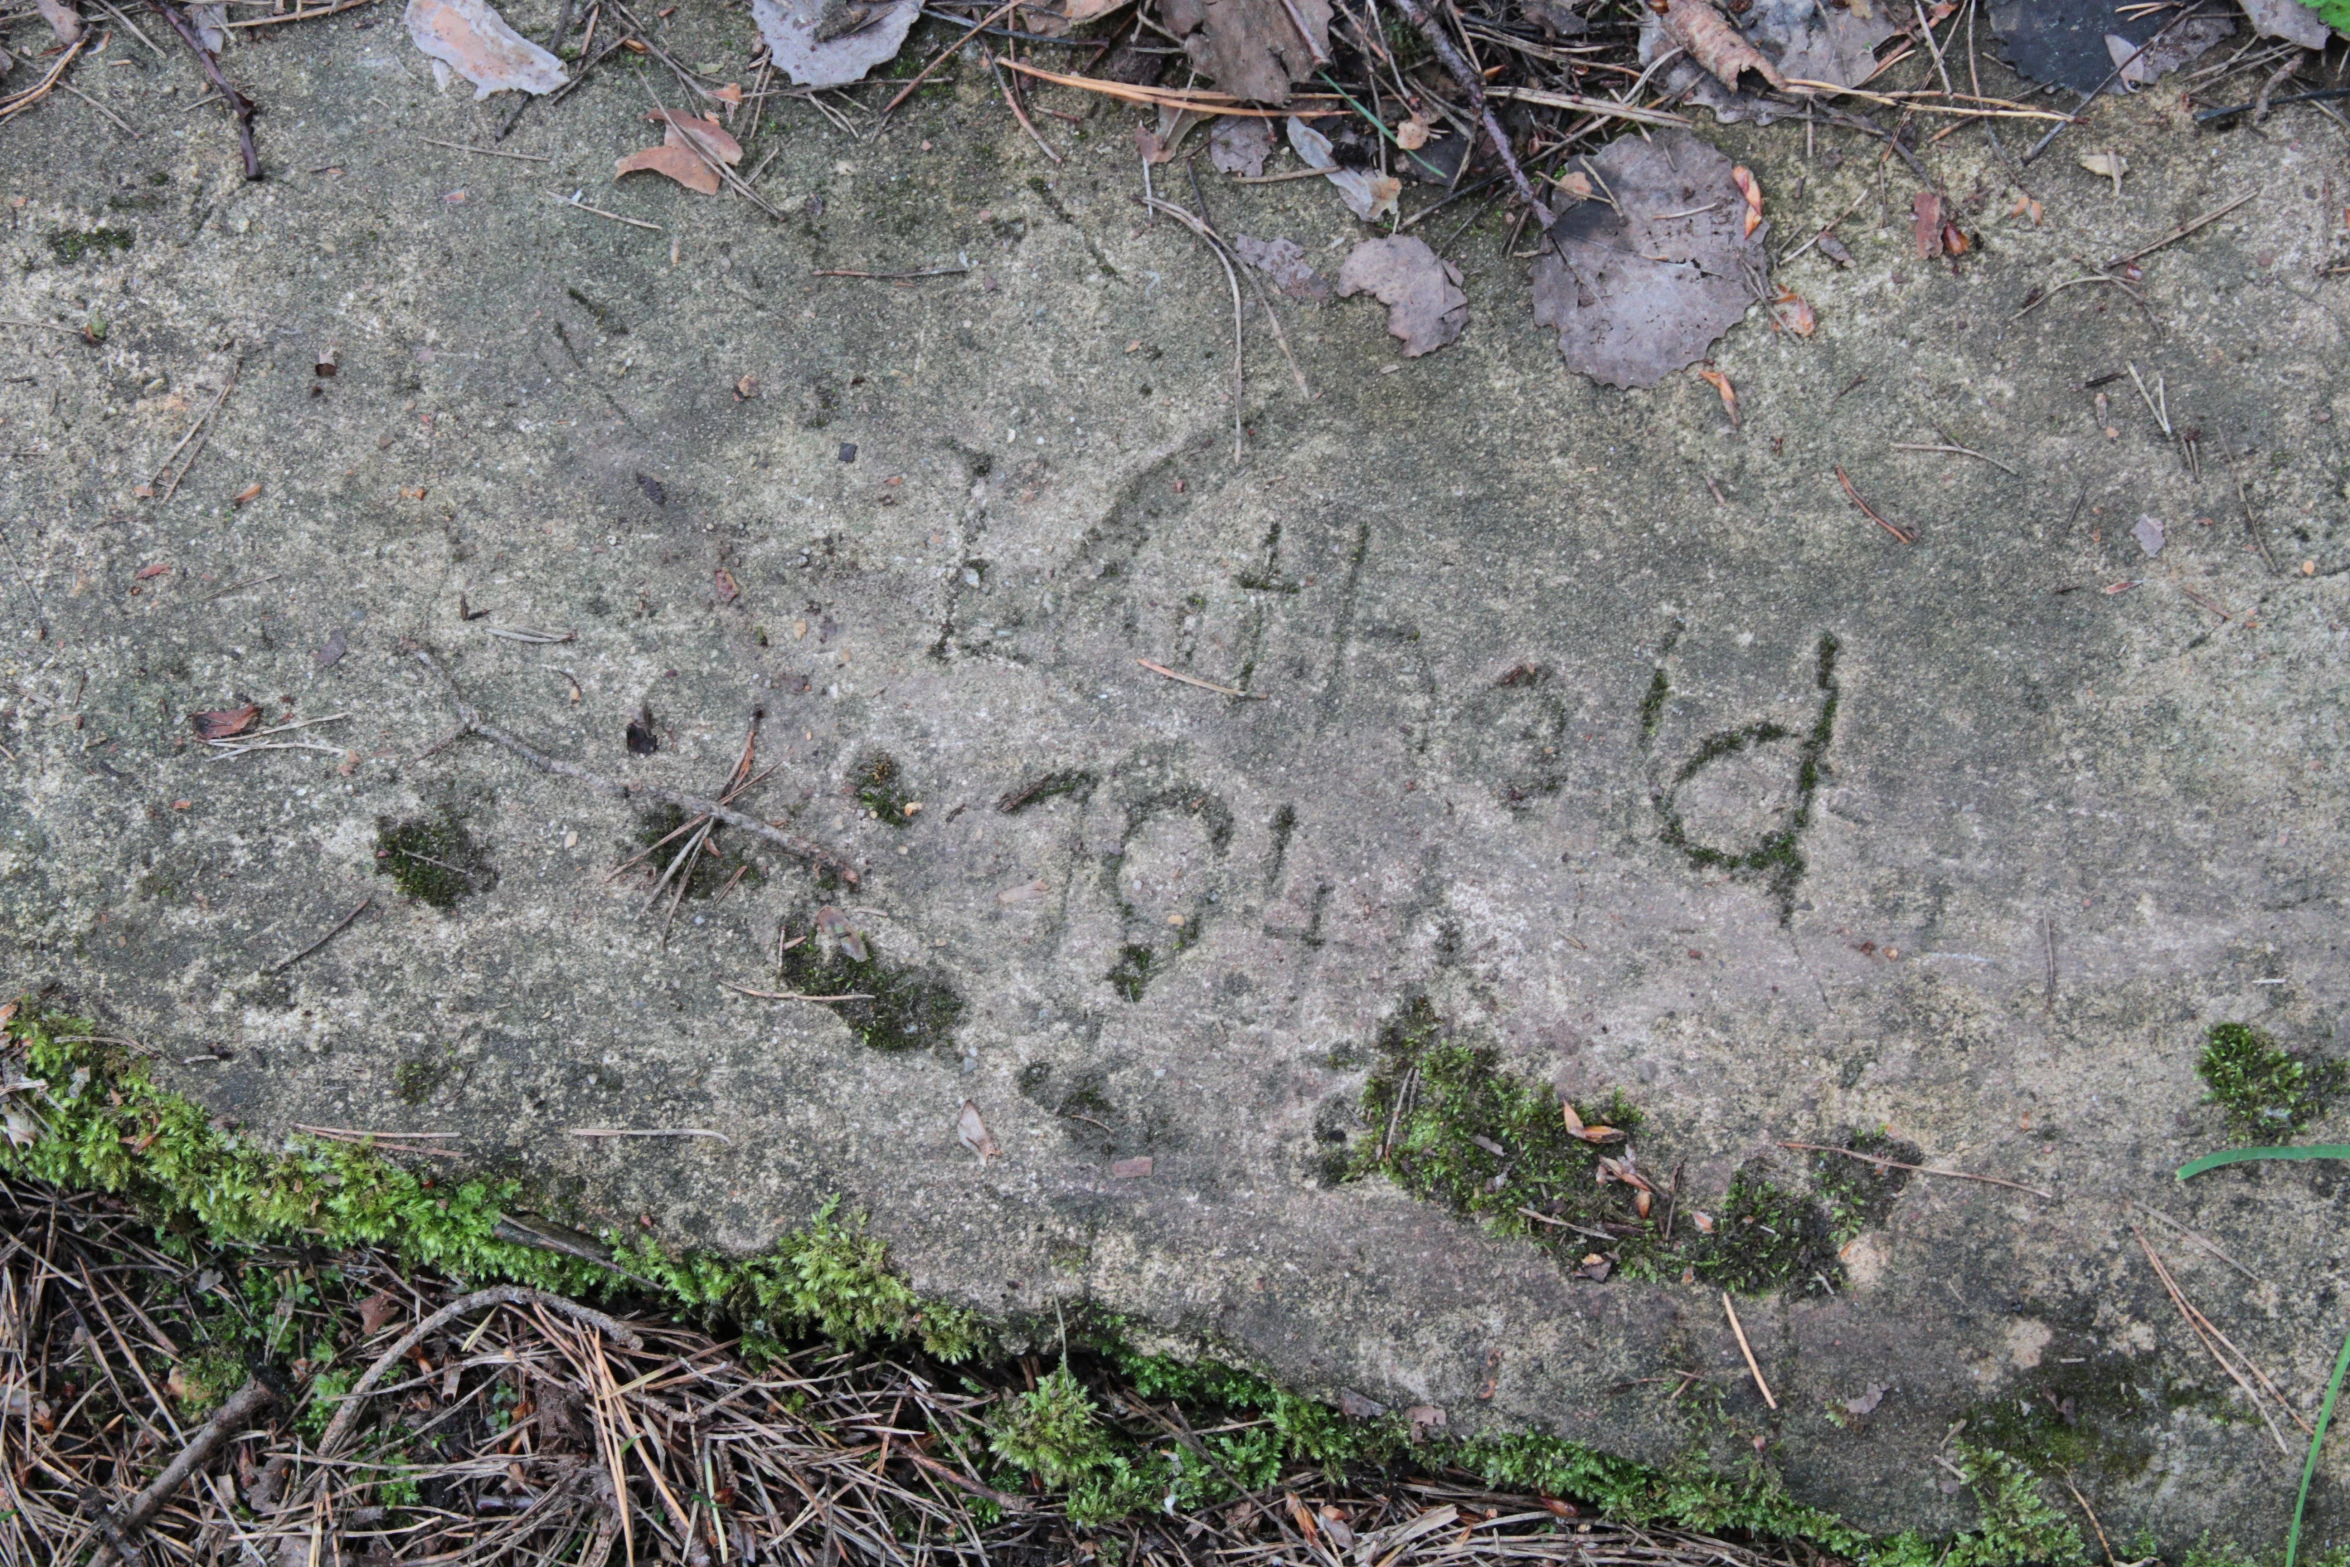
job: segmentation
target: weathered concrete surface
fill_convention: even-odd
[[[1938,1456],[1954,1421],[2066,1406],[2096,1453],[2075,1475],[2113,1533],[2267,1541],[2282,1527],[2292,1468],[2179,1323],[2128,1232],[2141,1202],[2216,1236],[2258,1284],[2154,1226],[2189,1294],[2306,1406],[2341,1330],[2336,1182],[2310,1170],[2169,1181],[2224,1134],[2191,1069],[2211,1022],[2252,1018],[2298,1049],[2333,1050],[2343,993],[2344,429],[2341,131],[2313,118],[2217,137],[2156,92],[2067,139],[2130,156],[2120,196],[2058,149],[2029,175],[2048,226],[2002,220],[2013,193],[1968,131],[1933,149],[1985,240],[1957,269],[1910,256],[1908,194],[1864,146],[1787,127],[1724,142],[1759,170],[1784,237],[1844,210],[1858,268],[1788,267],[1822,319],[1809,342],[1748,322],[1721,349],[1745,426],[1693,375],[1625,396],[1562,373],[1494,224],[1462,243],[1475,318],[1458,346],[1400,365],[1368,301],[1287,314],[1310,402],[1251,323],[1247,461],[1232,461],[1225,280],[1183,231],[1142,222],[1123,115],[1045,124],[1070,161],[1048,168],[967,67],[954,96],[862,146],[791,104],[762,185],[790,220],[604,175],[645,133],[645,89],[623,72],[526,121],[518,163],[443,150],[484,123],[459,92],[437,96],[395,26],[333,23],[240,50],[273,178],[250,187],[181,61],[82,72],[144,140],[64,98],[3,130],[0,317],[108,322],[105,345],[0,327],[0,517],[7,525],[0,979],[60,991],[161,1052],[168,1080],[266,1135],[293,1123],[445,1131],[554,1187],[572,1217],[749,1249],[846,1191],[922,1287],[1004,1312],[1078,1298],[1239,1346],[1305,1386],[1443,1406],[1453,1429],[1538,1428],[1652,1458],[1761,1435],[1797,1493],[1877,1528],[1967,1521]],[[1764,1410],[1706,1289],[1586,1280],[1378,1183],[1317,1184],[1318,1133],[1345,1132],[1379,1021],[1419,993],[1531,1074],[1647,1109],[1641,1157],[1702,1203],[1773,1144],[1884,1124],[1940,1159],[2063,1195],[1921,1179],[1847,1257],[1843,1285],[1745,1309],[1782,1410]],[[492,722],[605,774],[713,790],[764,705],[758,808],[868,867],[847,907],[878,949],[962,997],[951,1046],[881,1055],[814,1006],[747,1000],[717,982],[771,989],[778,921],[803,931],[820,895],[787,857],[753,848],[766,877],[661,925],[608,869],[636,844],[639,815],[473,738],[430,753],[455,708],[402,642],[431,646]],[[1663,840],[1662,790],[1708,737],[1768,719],[1809,733],[1833,638],[1834,723],[1788,891],[1703,869]],[[1743,850],[1798,810],[1794,740],[1704,768],[1671,798],[1693,840]],[[496,877],[445,914],[370,874],[379,820],[457,813]],[[1212,186],[1221,226],[1323,247],[1359,232],[1323,188]],[[2251,189],[2253,204],[2145,262],[2151,322],[2114,288],[2075,288],[2018,321],[2026,294]],[[203,756],[186,715],[249,698],[359,752]],[[134,498],[234,363],[239,380],[175,499]],[[872,752],[893,755],[924,810],[902,831],[867,818],[847,788]],[[742,62],[748,19],[679,14],[684,57]],[[2204,438],[2198,483],[2138,400],[2127,362]],[[1734,1427],[1691,1428],[1666,1375],[1702,1368]],[[578,1126],[715,1127],[733,1143],[572,1139]],[[1097,786],[1004,816],[997,798],[1058,769]],[[1899,546],[1842,499],[1833,465],[1923,539]],[[130,252],[62,261],[53,234],[132,228]],[[955,1136],[968,1097],[1005,1150],[984,1169]],[[940,266],[973,271],[903,287],[808,274]],[[2278,569],[2247,547],[2223,431]],[[1129,945],[1158,955],[1138,1000],[1109,980]],[[375,906],[316,956],[272,973],[372,892]],[[551,205],[577,188],[660,236]],[[1239,702],[1149,673],[1141,657],[1262,698]],[[622,729],[646,703],[663,747],[632,757]],[[2317,1536],[2350,1529],[2330,1463]],[[577,630],[552,647],[489,638],[487,627]],[[2142,512],[2170,529],[2153,561],[2129,537]],[[1837,1407],[1877,1383],[1894,1388],[1865,1420]],[[2004,468],[1892,442],[1982,449]]]

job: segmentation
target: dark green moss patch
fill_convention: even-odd
[[[496,878],[460,820],[451,813],[432,818],[413,818],[399,822],[380,817],[375,849],[376,873],[389,875],[403,894],[441,910],[452,909],[461,898],[494,885]]]
[[[861,1045],[885,1052],[925,1049],[952,1055],[955,1032],[966,1006],[958,992],[920,970],[886,961],[863,936],[855,943],[868,955],[856,958],[847,943],[832,943],[813,935],[784,952],[778,990],[813,996],[855,995],[858,999],[826,1004],[826,1009],[842,1021]],[[808,920],[791,921],[795,928],[807,928]]]
[[[412,1107],[422,1106],[439,1085],[447,1079],[450,1070],[445,1062],[419,1058],[403,1062],[394,1071],[395,1096],[403,1103]]]
[[[113,227],[101,227],[86,231],[62,230],[48,237],[48,246],[61,262],[74,264],[93,256],[102,259],[108,254],[129,251],[135,243],[135,234],[129,229]]]
[[[1152,947],[1142,944],[1128,944],[1121,948],[1119,958],[1105,977],[1117,992],[1130,1003],[1139,1002],[1146,990],[1157,965],[1156,953]]]
[[[2128,1480],[2142,1473],[2153,1457],[2153,1444],[2141,1437],[2116,1440],[2112,1430],[2142,1430],[2150,1417],[2175,1402],[2163,1396],[2156,1368],[2134,1366],[2123,1356],[2095,1356],[2073,1365],[2051,1360],[2011,1381],[1999,1395],[1966,1411],[1968,1437],[1978,1444],[2014,1457],[2043,1472],[2092,1472],[2113,1480]]]
[[[909,797],[901,767],[888,753],[875,752],[858,761],[853,773],[853,790],[855,797],[875,819],[899,829],[910,826],[921,803]]]
[[[2276,1142],[2321,1116],[2342,1086],[2345,1068],[2341,1061],[2312,1062],[2289,1054],[2258,1028],[2239,1023],[2223,1023],[2210,1029],[2197,1069],[2209,1089],[2208,1101],[2222,1106],[2233,1135],[2251,1144]]]
[[[1829,1152],[1814,1152],[1809,1159],[1814,1189],[1828,1216],[1836,1241],[1847,1242],[1864,1229],[1884,1224],[1913,1172]],[[1924,1153],[1914,1144],[1871,1131],[1848,1131],[1838,1145],[1879,1158],[1914,1165],[1922,1163]]]
[[[1382,1062],[1363,1091],[1360,1138],[1345,1159],[1348,1179],[1383,1172],[1412,1194],[1481,1220],[1496,1232],[1589,1250],[1593,1237],[1530,1217],[1528,1212],[1645,1242],[1654,1228],[1635,1214],[1629,1187],[1595,1181],[1603,1149],[1568,1132],[1558,1096],[1546,1086],[1502,1072],[1495,1050],[1453,1038],[1424,1000],[1414,1000],[1383,1032],[1378,1044]],[[1587,1124],[1612,1126],[1629,1134],[1640,1126],[1640,1113],[1618,1096],[1605,1103],[1577,1107]]]
[[[1711,1235],[1698,1239],[1689,1265],[1701,1280],[1735,1292],[1757,1294],[1786,1287],[1800,1293],[1830,1293],[1843,1277],[1836,1239],[1827,1214],[1816,1200],[1773,1183],[1761,1171],[1750,1165],[1733,1177]]]
[[[1832,739],[1839,698],[1836,670],[1840,646],[1834,635],[1823,634],[1816,648],[1816,677],[1819,706],[1812,728],[1802,734],[1766,720],[1709,735],[1651,799],[1661,821],[1661,840],[1684,855],[1693,867],[1761,881],[1779,904],[1782,924],[1792,920],[1795,892],[1807,867],[1800,843],[1810,824],[1825,756]],[[1678,804],[1679,791],[1708,766],[1760,746],[1791,740],[1798,741],[1795,802],[1782,824],[1750,846],[1728,848],[1702,843],[1691,836]],[[1643,743],[1652,738],[1671,688],[1660,667],[1642,707]]]

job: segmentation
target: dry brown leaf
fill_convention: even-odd
[[[231,498],[231,506],[240,508],[260,495],[263,487],[259,480],[251,483]]]
[[[714,588],[719,602],[724,603],[732,602],[740,593],[739,584],[728,569],[721,567],[715,570],[713,574]]]
[[[958,1120],[958,1138],[962,1145],[977,1154],[983,1169],[990,1159],[1001,1155],[1001,1149],[990,1132],[975,1102],[967,1099],[962,1105]]]
[[[1649,0],[1667,36],[1703,68],[1727,86],[1735,89],[1742,74],[1751,70],[1776,89],[1787,90],[1787,83],[1777,68],[1707,0]]]
[[[1287,119],[1287,135],[1293,151],[1312,168],[1323,172],[1357,218],[1370,223],[1395,213],[1402,186],[1400,179],[1376,175],[1365,169],[1340,168],[1330,139],[1298,117]]]
[[[1759,183],[1751,171],[1742,164],[1732,168],[1732,178],[1743,198],[1746,209],[1742,238],[1750,234],[1763,222],[1763,198]]]
[[[211,741],[229,738],[244,732],[259,717],[261,710],[257,704],[247,704],[241,708],[191,713],[191,724],[201,739]]]
[[[520,90],[539,95],[554,91],[566,84],[562,64],[556,56],[519,35],[483,0],[409,0],[404,17],[412,40],[423,54],[474,84],[476,100],[500,90]]]
[[[1326,303],[1332,296],[1332,284],[1314,269],[1300,246],[1285,237],[1267,241],[1244,235],[1235,235],[1232,241],[1232,249],[1243,262],[1268,277],[1283,294],[1305,302]]]
[[[1709,1235],[1715,1232],[1715,1221],[1710,1215],[1701,1210],[1692,1209],[1689,1216],[1700,1233]]]
[[[1423,111],[1412,115],[1397,126],[1395,136],[1396,145],[1406,151],[1414,151],[1426,145],[1432,133],[1432,128]]]
[[[840,950],[853,961],[861,963],[869,960],[869,950],[860,932],[856,930],[846,915],[835,906],[825,905],[816,912],[815,924],[818,935],[836,941]]]
[[[2120,194],[2121,182],[2129,167],[2128,160],[2120,154],[2112,152],[2101,152],[2082,155],[2078,160],[2081,167],[2092,175],[2111,180],[2116,196]]]
[[[714,95],[718,100],[732,106],[739,107],[744,100],[744,93],[739,83],[729,82],[717,90]]]
[[[668,130],[690,138],[712,156],[730,166],[739,164],[744,153],[741,145],[715,118],[691,115],[675,110],[662,109],[648,115],[648,119],[665,125]],[[665,133],[665,144],[677,139]]]
[[[1315,69],[1317,59],[1329,59],[1330,0],[1193,0],[1187,4],[1162,6],[1162,20],[1182,41],[1193,66],[1223,91],[1247,101],[1275,105],[1287,102],[1292,82],[1306,79]],[[1292,10],[1311,34],[1302,39]]]
[[[1049,895],[1050,887],[1046,878],[1038,877],[1031,881],[1000,891],[995,898],[999,905],[1009,906],[1043,899]]]
[[[1792,289],[1782,287],[1774,297],[1774,303],[1782,308],[1779,318],[1787,329],[1804,338],[1810,337],[1816,329],[1816,316],[1812,306],[1799,294]]]
[[[1221,173],[1252,178],[1263,176],[1265,162],[1274,149],[1273,129],[1266,119],[1255,117],[1222,116],[1217,119],[1210,131],[1209,154],[1211,164]]]
[[[19,1009],[20,1003],[16,1001],[10,1001],[4,1004],[0,1004],[0,1026],[4,1026],[15,1017]]]
[[[1624,136],[1580,165],[1595,186],[1614,197],[1568,205],[1549,229],[1532,277],[1536,321],[1557,329],[1561,354],[1571,367],[1609,385],[1646,388],[1700,358],[1754,303],[1754,286],[1768,277],[1767,225],[1743,233],[1744,208],[1728,159],[1680,129],[1647,140]]]
[[[648,148],[617,161],[615,168],[614,181],[634,172],[655,172],[701,194],[716,195],[721,191],[721,182],[717,173],[681,138],[658,147]]]
[[[1730,377],[1707,363],[1697,373],[1698,378],[1723,396],[1723,407],[1730,415],[1730,428],[1736,431],[1739,426],[1739,389],[1730,384]]]
[[[370,1338],[402,1315],[400,1301],[387,1291],[379,1291],[358,1304],[361,1338]]]
[[[1941,197],[1934,191],[1919,192],[1913,199],[1913,227],[1916,252],[1919,259],[1932,259],[1942,253],[1944,227]]]
[[[1418,236],[1377,237],[1357,245],[1341,266],[1337,291],[1343,298],[1368,291],[1388,306],[1388,331],[1404,342],[1404,357],[1417,357],[1457,340],[1470,315],[1458,268],[1441,258]]]
[[[1110,1174],[1113,1179],[1133,1179],[1150,1177],[1154,1168],[1154,1157],[1146,1155],[1128,1159],[1114,1161],[1110,1167]]]
[[[1555,177],[1554,183],[1559,193],[1571,201],[1588,201],[1596,195],[1596,189],[1588,175],[1580,171],[1569,171]]]
[[[141,568],[134,573],[135,580],[143,582],[172,572],[173,568],[169,563],[155,563]]]

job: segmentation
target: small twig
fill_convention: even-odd
[[[907,280],[966,274],[970,268],[959,265],[916,271],[892,272],[877,272],[847,269],[819,269],[810,274],[817,277],[835,277],[868,280]]]
[[[791,992],[776,992],[755,990],[722,980],[717,982],[724,988],[745,996],[760,999],[829,1002],[869,1001],[876,998],[868,993],[845,993],[825,995]]]
[[[455,1140],[455,1135],[436,1132],[406,1132],[334,1127],[291,1122],[292,1129],[316,1135],[365,1138],[388,1141],[444,1141]]]
[[[1046,142],[1029,117],[1019,97],[1000,68],[1003,62],[991,53],[983,53],[983,59],[993,72],[1001,93],[1022,129],[1051,162],[1059,166],[1063,161],[1062,156]]]
[[[983,30],[999,22],[1016,8],[1020,0],[1007,0],[1003,5],[973,26],[954,42],[942,48],[880,111],[880,117],[884,119],[920,88],[934,71]]]
[[[2107,271],[2116,270],[2183,238],[2227,215],[2252,200],[2259,192],[2253,191],[2240,196],[2224,205],[2170,231],[2139,249],[2113,259],[2107,263]]]
[[[1953,444],[1905,443],[1891,443],[1893,449],[1898,450],[1961,455],[1984,461],[2012,475],[2021,477],[2017,470],[2002,462],[1976,450]]]
[[[2056,1200],[2052,1193],[2000,1178],[1966,1172],[1937,1169],[1893,1160],[1854,1149],[1800,1142],[1782,1141],[1779,1146],[1790,1149],[1833,1153],[1883,1166],[1923,1174],[1978,1182],[2022,1191],[2048,1201]]]
[[[576,630],[568,630],[559,634],[526,629],[507,629],[484,627],[484,634],[494,638],[532,644],[554,644],[571,642],[577,639]]]
[[[1835,476],[1854,505],[1867,517],[1904,545],[1915,545],[1918,541],[1918,535],[1886,519],[1861,497],[1842,467],[1838,465],[1834,469]]]
[[[688,1128],[658,1129],[567,1128],[568,1135],[585,1138],[654,1138],[675,1137],[715,1139],[732,1147],[732,1139],[716,1131]]]
[[[2232,441],[2223,428],[2220,433],[2222,451],[2227,460],[2242,511],[2247,533],[2253,540],[2273,576],[2278,574],[2279,568],[2262,532],[2255,519],[2238,465]]]
[[[317,940],[300,951],[272,966],[270,972],[277,973],[285,971],[322,948],[349,926],[373,904],[371,893],[348,914]]]
[[[1171,680],[1239,699],[1268,700],[1263,695],[1213,683],[1175,670],[1150,660],[1138,658],[1136,662],[1142,667]]]
[[[1233,375],[1233,421],[1234,459],[1236,466],[1244,460],[1244,409],[1243,308],[1234,260],[1224,247],[1209,235],[1204,222],[1179,205],[1150,196],[1136,198],[1149,211],[1166,213],[1183,221],[1210,250],[1226,271],[1233,305],[1234,332]]]
[[[124,1507],[107,1519],[107,1539],[101,1542],[91,1561],[100,1565],[122,1551],[119,1543],[150,1521],[186,1480],[206,1463],[219,1445],[279,1400],[279,1394],[258,1379],[250,1379],[222,1405],[170,1463]]]
[[[2295,104],[2327,101],[2350,97],[2350,89],[2330,89],[2321,91],[2271,98],[2266,101],[2271,108]],[[2200,111],[2193,116],[2196,124],[2204,124],[2246,113],[2259,106],[2255,101],[2231,106]]]
[[[551,157],[493,148],[488,148],[429,137],[418,137],[420,141],[426,144],[490,157],[543,163],[557,161]]]
[[[548,199],[560,205],[642,229],[658,233],[667,232],[661,226],[647,221],[631,218],[586,204],[575,197],[568,198],[549,192]]]
[[[2234,1381],[2261,1415],[2281,1453],[2289,1459],[2291,1452],[2266,1405],[2243,1374],[2214,1341],[2216,1333],[2185,1298],[2170,1273],[2139,1227],[2133,1224],[2132,1231],[2170,1299],[2208,1354]],[[2298,1413],[2287,1403],[2286,1412],[2298,1421]]]
[[[1730,1293],[1725,1290],[1722,1294],[1722,1304],[1752,1378],[1770,1410],[1778,1410],[1778,1403],[1762,1372],[1736,1312]]]
[[[724,804],[653,785],[612,780],[581,767],[545,755],[519,739],[481,721],[480,712],[457,693],[457,705],[464,733],[477,734],[503,747],[542,772],[572,778],[609,797],[624,799],[643,797],[669,804],[691,815],[709,816],[742,829],[855,885],[861,875],[846,857]],[[423,648],[415,648],[418,661],[448,682],[455,694],[455,684]]]
[[[196,56],[205,77],[221,94],[234,115],[246,179],[258,180],[263,177],[251,122],[257,110],[253,102],[229,83],[212,51],[205,47],[200,34],[180,8],[169,0],[150,0],[150,4],[172,27],[184,43]]]
[[[1516,191],[1546,231],[1553,220],[1550,209],[1541,201],[1518,162],[1509,139],[1489,105],[1483,77],[1463,59],[1452,40],[1420,0],[1386,0],[1421,33],[1437,57],[1470,99],[1471,112],[1491,141]]]

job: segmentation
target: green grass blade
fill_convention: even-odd
[[[2209,1170],[2238,1163],[2271,1160],[2350,1160],[2350,1145],[2295,1145],[2291,1146],[2241,1148],[2212,1153],[2191,1161],[2176,1172],[2176,1179],[2184,1181]]]
[[[2307,1457],[2289,1533],[2285,1567],[2294,1567],[2305,1507],[2315,1468],[2346,1373],[2350,1371],[2350,1337],[2346,1337],[2319,1413]]]

